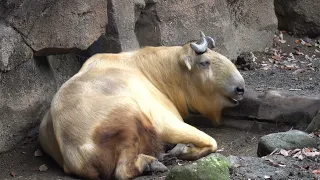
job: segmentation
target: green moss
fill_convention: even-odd
[[[228,180],[229,178],[229,166],[230,166],[226,157],[222,155],[217,153],[214,153],[198,160],[185,165],[173,167],[171,171],[169,173],[166,178],[166,180]]]

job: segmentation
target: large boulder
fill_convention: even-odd
[[[291,150],[299,148],[300,149],[307,147],[310,148],[316,148],[318,143],[317,139],[302,131],[296,130],[290,130],[290,131],[275,133],[267,135],[261,137],[258,144],[258,148],[257,152],[258,156],[264,156],[269,154],[278,148],[279,149]]]
[[[35,52],[36,50],[36,55],[42,55],[65,52],[75,48],[85,50],[105,32],[105,28],[107,24],[107,1],[105,0],[86,1],[78,0],[64,0],[60,1],[50,0],[44,0],[40,1],[36,0],[15,0],[13,1],[5,1],[0,4],[1,15],[3,19],[21,34],[24,39]]]
[[[0,89],[0,118],[1,116],[0,125],[0,153],[11,149],[25,140],[25,138],[34,133],[33,128],[37,126],[45,111],[47,110],[51,100],[56,90],[54,87],[55,83],[49,64],[46,62],[38,61],[34,59],[31,59],[10,71],[1,74]]]
[[[240,102],[238,106],[231,108],[227,108],[223,110],[223,114],[225,117],[250,118],[262,120],[266,120],[272,122],[283,122],[302,125],[307,126],[316,115],[320,107],[320,95],[312,95],[308,96],[302,95],[298,95],[290,93],[283,91],[270,90],[264,93],[259,93],[249,88],[245,94],[244,99]]]
[[[99,41],[100,47],[96,46],[99,52],[110,52],[126,51],[149,45],[157,46],[160,45],[181,45],[190,40],[199,38],[199,30],[201,30],[206,34],[212,36],[216,41],[218,46],[217,50],[230,58],[235,58],[237,54],[243,51],[249,51],[264,50],[265,47],[272,44],[272,39],[277,27],[277,19],[275,15],[273,1],[253,0],[247,1],[243,0],[231,1],[227,0],[217,1],[206,0],[196,1],[185,0],[179,1],[167,1],[149,0],[145,1],[137,0],[128,0],[120,1],[110,0],[108,6],[109,22],[106,36]],[[103,45],[105,48],[100,49]]]
[[[305,0],[301,1],[295,0],[274,0],[275,7],[275,11],[278,18],[279,24],[279,29],[286,30],[292,32],[296,35],[301,36],[306,36],[315,37],[320,35],[320,4],[318,0]]]

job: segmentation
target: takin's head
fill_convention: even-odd
[[[189,72],[191,78],[193,83],[195,82],[198,90],[202,91],[206,97],[214,96],[215,100],[220,105],[224,107],[230,107],[238,105],[238,101],[243,99],[245,88],[245,83],[244,79],[233,63],[229,59],[222,55],[212,50],[215,46],[215,42],[210,36],[205,36],[203,32],[200,31],[201,35],[199,42],[192,42],[185,45],[184,48],[188,51],[187,56],[181,58],[184,60],[182,62],[183,64]],[[208,98],[209,101],[213,99]]]

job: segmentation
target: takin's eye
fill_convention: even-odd
[[[210,61],[206,61],[208,60],[199,62],[200,67],[203,67],[204,68],[209,66],[210,65]]]

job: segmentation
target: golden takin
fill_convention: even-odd
[[[232,62],[224,56],[212,50],[215,46],[214,39],[201,33],[200,39],[195,42],[189,42],[182,46],[160,47],[145,47],[138,50],[113,54],[95,54],[85,62],[77,74],[64,83],[53,98],[50,108],[41,122],[39,135],[40,143],[44,151],[54,159],[63,169],[66,174],[73,175],[87,179],[132,179],[146,171],[163,170],[165,166],[157,159],[163,144],[183,144],[187,145],[176,155],[179,159],[190,160],[195,160],[214,152],[217,150],[217,144],[214,138],[183,121],[189,110],[198,112],[219,125],[222,108],[235,106],[243,97],[245,86],[244,79]]]

